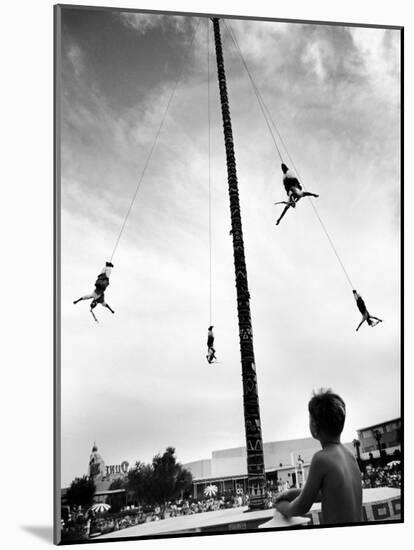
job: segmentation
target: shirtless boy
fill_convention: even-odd
[[[340,436],[343,429],[345,418],[345,404],[341,397],[329,390],[321,390],[312,396],[308,406],[310,421],[310,430],[313,437],[321,442],[322,449],[314,454],[311,462],[307,480],[302,489],[293,489],[283,492],[275,498],[275,506],[277,510],[287,517],[304,515],[308,512],[314,502],[321,500],[322,524],[356,523],[362,521],[362,493],[361,474],[355,457],[340,441]]]

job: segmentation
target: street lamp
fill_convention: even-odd
[[[300,454],[297,459],[297,461],[298,469],[301,475],[301,479],[302,485],[306,482],[305,478],[304,465],[304,461],[301,456]]]
[[[382,435],[379,430],[375,430],[374,432],[374,436],[377,442],[378,449],[379,453],[379,458],[381,464],[382,457],[381,450],[381,443]]]
[[[375,430],[374,432],[374,436],[377,442],[379,452],[380,450],[381,452],[381,447],[380,443],[382,438],[382,435],[379,430]]]
[[[360,442],[358,439],[354,439],[352,443],[356,451],[356,456],[357,460],[360,470],[362,470],[363,469],[362,462],[360,454]]]

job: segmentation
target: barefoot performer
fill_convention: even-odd
[[[370,327],[374,327],[379,323],[383,321],[375,316],[370,315],[367,309],[364,301],[357,291],[353,289],[353,294],[356,301],[357,306],[362,315],[362,319],[355,331],[358,331],[362,324],[366,321]]]
[[[83,300],[87,300],[91,299],[90,310],[92,315],[96,322],[99,322],[94,313],[93,309],[99,304],[108,309],[113,313],[115,313],[113,309],[105,302],[105,298],[104,293],[109,284],[109,279],[113,265],[111,262],[106,262],[105,266],[99,274],[95,283],[95,290],[90,294],[85,295],[81,297],[73,302],[75,304]]]
[[[206,357],[207,361],[211,364],[216,358],[215,354],[215,350],[213,346],[214,345],[214,341],[213,326],[209,326],[208,329],[207,347],[208,349]]]
[[[289,198],[289,201],[282,201],[274,203],[276,204],[284,204],[286,205],[279,218],[275,224],[278,225],[290,207],[295,208],[298,201],[302,198],[307,196],[318,197],[319,195],[309,192],[303,190],[301,184],[291,171],[286,164],[282,163],[281,166],[284,175],[283,178],[283,183],[287,194]]]

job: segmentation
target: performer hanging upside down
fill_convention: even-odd
[[[281,167],[284,174],[283,179],[283,183],[286,191],[290,201],[282,201],[274,203],[276,204],[284,204],[286,205],[283,211],[276,223],[278,225],[290,207],[295,208],[298,201],[302,198],[307,196],[318,197],[319,195],[309,192],[303,190],[301,184],[288,167],[282,162]]]
[[[208,350],[206,358],[209,363],[212,363],[216,358],[215,354],[215,350],[213,346],[214,345],[214,341],[213,326],[209,326],[208,329],[208,335],[207,344]]]
[[[382,320],[369,314],[366,307],[365,303],[361,296],[360,296],[356,290],[353,290],[353,294],[357,304],[357,306],[362,315],[362,319],[355,331],[358,331],[362,324],[366,321],[370,327],[375,327],[378,323],[382,322]]]
[[[105,298],[104,293],[109,284],[109,277],[111,273],[111,269],[115,266],[110,262],[106,262],[105,266],[99,274],[95,283],[95,290],[90,294],[85,295],[78,299],[73,302],[75,304],[83,300],[87,300],[91,299],[92,301],[90,306],[90,310],[96,322],[99,322],[94,314],[93,309],[99,304],[108,309],[113,313],[115,313],[113,309],[105,302]]]

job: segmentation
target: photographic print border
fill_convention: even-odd
[[[400,400],[402,428],[401,437],[401,451],[404,464],[404,265],[404,106],[404,26],[296,19],[231,15],[206,13],[136,9],[118,7],[59,4],[54,7],[54,155],[54,320],[54,492],[54,544],[62,544],[60,539],[61,507],[60,499],[61,483],[61,370],[60,356],[61,348],[61,209],[61,184],[60,141],[61,135],[60,106],[61,85],[59,78],[61,66],[61,9],[113,11],[160,15],[182,16],[206,18],[217,17],[222,19],[264,21],[294,24],[308,24],[396,30],[400,32],[400,79],[401,84],[400,125],[400,164],[401,168],[400,185],[400,295],[401,317],[400,344],[401,357],[400,362]],[[181,538],[242,533],[258,533],[258,529],[237,529],[230,531],[213,531],[206,533],[190,533],[114,538],[68,541],[63,544],[85,544],[107,542],[172,538]],[[384,520],[380,524],[397,523],[404,523],[404,465],[402,470],[401,505],[401,520]],[[325,529],[338,525],[320,526],[307,526],[306,529]],[[378,525],[379,522],[364,523],[364,527]],[[304,529],[301,527],[289,527],[288,530]],[[273,528],[268,531],[280,531],[282,528]],[[357,524],[350,523],[340,526],[352,526]]]

